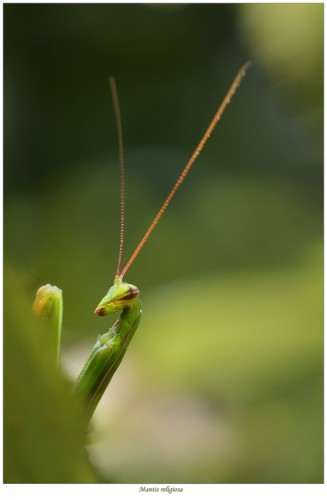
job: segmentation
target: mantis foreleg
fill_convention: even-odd
[[[80,394],[85,401],[87,406],[87,415],[90,420],[97,406],[111,379],[122,360],[129,344],[140,322],[142,313],[141,306],[141,301],[137,298],[132,305],[123,308],[120,317],[109,330],[109,331],[99,336],[80,374],[75,383],[74,388],[76,393]]]

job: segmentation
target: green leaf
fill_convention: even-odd
[[[73,396],[71,385],[56,369],[53,362],[53,353],[38,318],[32,316],[32,301],[11,269],[5,275],[4,332],[4,483],[83,483],[95,482],[96,478],[84,450],[85,439],[87,428],[83,410]]]

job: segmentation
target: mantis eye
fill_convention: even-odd
[[[139,290],[135,285],[125,284],[123,285],[127,285],[129,288],[126,294],[126,292],[118,299],[124,301],[129,301],[134,299],[135,298],[139,295]]]

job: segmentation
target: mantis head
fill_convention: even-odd
[[[134,285],[123,282],[121,277],[115,277],[114,284],[103,298],[95,309],[94,313],[99,316],[103,316],[114,312],[118,312],[125,308],[129,306],[135,301],[139,294],[139,289]]]

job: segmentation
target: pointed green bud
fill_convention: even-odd
[[[36,297],[33,304],[33,310],[35,314],[43,319],[46,323],[51,343],[52,343],[57,366],[59,362],[60,345],[61,337],[62,317],[63,307],[62,292],[58,287],[48,284],[39,288],[36,294]]]

